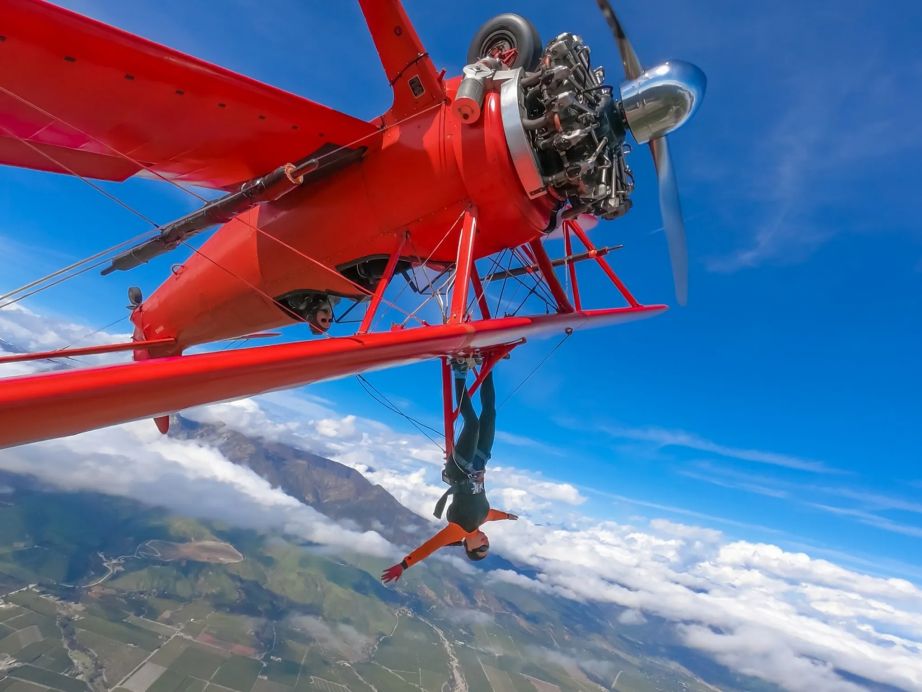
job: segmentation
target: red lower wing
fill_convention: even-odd
[[[346,145],[371,136],[378,130],[371,124],[40,0],[0,0],[0,163],[119,181],[147,169],[166,178],[212,188],[228,188],[310,154],[325,144]]]
[[[121,365],[67,371],[0,380],[0,448],[63,436],[137,419],[157,417],[197,405],[223,401],[475,349],[486,349],[516,342],[530,336],[626,321],[654,315],[666,309],[662,304],[580,312],[534,317],[513,317],[313,341],[143,361]]]

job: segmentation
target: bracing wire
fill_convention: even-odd
[[[6,302],[0,304],[0,309],[5,308],[46,290],[85,273],[104,264],[110,260],[103,259],[87,266],[81,270],[62,277],[52,282],[46,284],[40,287],[11,299]]]
[[[190,250],[226,273],[245,284],[259,295],[267,300],[271,305],[279,307],[293,318],[297,322],[307,322],[306,318],[289,307],[271,297],[261,289],[238,274],[214,260],[199,249],[191,245],[184,240],[179,241]]]
[[[427,431],[431,431],[437,435],[441,435],[442,432],[405,413],[382,392],[375,387],[363,375],[359,374],[356,377],[368,395],[374,400],[390,411],[404,418],[409,422],[444,454],[446,450],[443,446],[436,441]]]
[[[54,272],[2,296],[1,301],[40,285],[53,278],[62,277],[55,281],[23,295],[10,302],[0,304],[1,308],[75,277],[108,261],[108,258],[94,263],[97,258],[105,257],[138,239],[145,236],[152,237],[149,232],[125,241]],[[373,399],[393,412],[405,418],[444,453],[445,449],[429,435],[426,429],[440,436],[440,431],[408,415],[369,382],[360,373],[357,377],[365,390]],[[153,226],[156,230],[161,226],[114,195],[65,166],[44,152],[2,126],[6,132],[105,196]],[[366,295],[371,295],[368,290],[344,276],[335,270],[244,219],[238,217],[241,223],[270,240],[277,243],[328,272],[353,285]],[[177,188],[201,201],[205,201],[204,197],[157,172],[153,168],[135,160],[131,157],[86,132],[82,133],[100,143],[111,151]],[[204,258],[246,284],[274,305],[280,305],[273,298],[254,285],[183,241],[185,245]],[[573,332],[569,332],[502,402],[500,408],[533,376]],[[35,104],[0,86],[1,91],[38,111],[79,132],[81,130],[59,117],[46,111]],[[337,151],[353,147],[357,144],[403,122],[398,121],[340,147]],[[450,234],[463,215],[463,211],[426,259],[427,263]],[[414,316],[422,306],[410,313],[385,299],[385,303],[406,315],[404,323]],[[455,279],[452,275],[432,294],[437,295]],[[298,321],[306,321],[304,317],[284,306],[280,306],[289,313]],[[89,336],[104,330],[125,319],[123,317],[93,332]],[[535,278],[536,287],[530,288],[525,300],[534,292],[540,289],[541,282]],[[501,305],[505,283],[503,285],[497,304],[497,312]],[[68,274],[72,270],[92,262],[90,266]],[[519,283],[528,288],[527,284],[513,276]],[[432,110],[442,104],[436,104],[425,110]],[[494,266],[500,261],[496,256],[493,260]],[[545,296],[540,296],[545,303],[550,306]],[[421,112],[409,117],[417,117]],[[423,304],[431,300],[431,295]],[[324,333],[326,337],[332,336]]]
[[[201,196],[157,172],[150,167],[138,161],[88,133],[84,132],[65,120],[45,110],[28,100],[0,86],[0,91],[16,99],[39,112],[44,114],[98,142],[116,154],[149,172],[156,177],[203,201]],[[59,167],[73,175],[91,187],[157,228],[158,224],[136,210],[120,199],[74,171],[42,150],[36,147],[5,127],[0,126],[4,131]],[[342,275],[335,270],[246,220],[241,216],[237,216],[240,222],[262,236],[282,246],[356,288],[365,295],[372,295],[368,289]],[[409,119],[441,106],[440,102],[404,119],[390,124],[339,147],[328,154],[348,149],[365,140],[379,135],[386,130],[394,127]],[[406,315],[405,310],[385,299],[384,303]]]
[[[475,307],[479,305],[481,299],[485,299],[487,289],[490,283],[488,282],[481,281],[481,288],[480,292],[474,291],[468,302],[467,308],[467,313],[472,313]],[[497,260],[502,257],[502,253],[495,253],[491,258],[491,264],[489,269],[487,270],[488,274],[493,273],[497,266]]]
[[[459,223],[465,214],[465,210],[462,210],[461,212],[426,258],[420,262],[420,266],[426,266],[431,260],[439,249]],[[395,302],[402,296],[407,287],[405,284],[393,299]],[[414,250],[418,250],[411,235],[409,239]],[[419,259],[418,252],[415,257]]]
[[[528,273],[535,283],[533,290],[537,296],[539,291],[542,293],[538,297],[542,299],[548,308],[552,307],[557,304],[552,295],[550,294],[546,284],[548,278],[542,276],[540,280],[533,271]],[[527,256],[523,256],[518,248],[513,248],[513,252],[522,264],[524,266],[532,266],[534,263]]]
[[[52,272],[4,294],[0,295],[0,301],[5,300],[17,294],[28,290],[53,278],[70,271],[77,269],[83,265],[113,253],[140,240],[149,240],[157,236],[149,231],[145,231],[108,248]]]
[[[568,328],[564,336],[527,375],[503,400],[497,408],[497,410],[501,409],[538,371],[554,354],[567,340],[572,335],[573,330]]]
[[[62,348],[62,350],[67,350],[80,343],[128,319],[128,315],[124,315],[88,333],[81,336]]]

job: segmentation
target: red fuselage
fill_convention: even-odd
[[[461,124],[449,107],[460,77],[445,84],[448,100],[380,131],[359,145],[368,147],[364,158],[323,180],[293,192],[276,202],[262,205],[225,224],[133,313],[138,339],[173,337],[176,343],[150,355],[171,355],[195,344],[228,338],[293,323],[293,317],[269,298],[304,289],[357,297],[356,287],[347,280],[307,259],[304,254],[333,269],[369,257],[391,255],[403,234],[409,232],[405,258],[431,257],[434,263],[452,263],[456,257],[462,210],[474,206],[479,217],[474,257],[482,257],[537,237],[547,225],[553,202],[546,197],[529,200],[516,174],[505,139],[497,93],[488,94],[481,119],[473,125]]]

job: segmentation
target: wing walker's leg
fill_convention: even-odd
[[[449,460],[455,449],[454,425],[458,417],[462,412],[460,406],[457,410],[454,406],[453,375],[450,364],[450,358],[446,356],[441,358],[442,376],[443,409],[446,455]],[[507,355],[516,346],[520,344],[525,340],[520,340],[514,343],[496,348],[484,355],[484,360],[471,387],[467,389],[467,402],[480,389],[487,379],[496,363]],[[481,415],[481,419],[487,410],[487,406],[495,396],[488,391],[482,391],[481,401],[484,406],[484,410]]]
[[[453,379],[449,359],[446,355],[441,358],[442,380],[443,415],[445,442],[446,460],[450,458],[454,452],[454,428],[455,416],[453,402],[452,385]]]
[[[495,435],[496,417],[495,391],[492,370],[483,381],[480,391],[481,409],[479,423],[476,460],[474,462],[475,469],[480,471],[484,470],[486,462],[490,457]]]
[[[480,424],[478,417],[467,391],[466,380],[456,375],[455,380],[455,387],[458,400],[458,410],[464,421],[462,428],[455,443],[454,456],[455,461],[466,466],[473,464],[475,453],[478,447]],[[461,469],[458,465],[449,463],[449,474],[456,477]]]

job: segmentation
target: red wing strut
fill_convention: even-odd
[[[0,0],[0,163],[119,181],[150,168],[152,172],[173,180],[213,188],[227,189],[310,154],[327,144],[349,145],[378,131],[375,126],[313,102],[40,0]]]
[[[189,407],[223,401],[465,351],[513,343],[530,336],[592,326],[598,326],[656,315],[667,308],[661,305],[618,308],[533,317],[512,317],[245,349],[150,360],[105,367],[80,369],[0,380],[0,448],[58,437],[143,418],[158,417]]]

